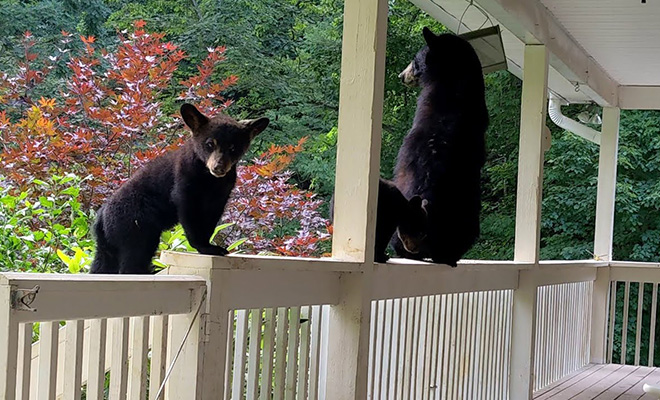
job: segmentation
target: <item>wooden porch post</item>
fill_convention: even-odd
[[[213,261],[197,267],[169,266],[168,274],[196,275],[207,279],[207,292],[205,301],[189,335],[183,350],[166,385],[166,399],[190,399],[205,400],[225,398],[225,382],[229,320],[229,308],[225,294],[231,282],[226,270],[213,268]],[[189,314],[171,316],[169,325],[167,366],[169,366],[190,324],[201,299],[197,299],[194,310]]]
[[[618,138],[619,132],[619,118],[620,112],[618,108],[604,107],[603,112],[602,134],[599,161],[598,186],[596,211],[594,247],[594,254],[596,258],[607,261],[612,261],[612,248],[617,170]],[[606,348],[607,321],[610,280],[610,268],[599,268],[593,290],[592,307],[592,326],[590,346],[590,362],[595,363],[606,363]]]
[[[388,0],[345,0],[342,54],[334,217],[333,257],[342,260],[364,262],[362,269],[342,275],[342,284],[339,304],[332,306],[329,315],[328,350],[325,398],[329,400],[367,400],[367,379],[374,242],[380,154],[385,65],[385,52]]]
[[[522,102],[518,170],[517,206],[516,211],[515,261],[530,262],[538,265],[540,241],[540,225],[543,173],[543,149],[547,102],[548,52],[544,45],[525,45]],[[534,270],[520,272],[519,287],[514,291],[512,324],[511,369],[509,397],[513,399],[532,399],[534,372],[537,289]]]

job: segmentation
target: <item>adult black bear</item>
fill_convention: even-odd
[[[405,249],[397,237],[393,237],[393,245],[400,256],[419,259],[430,257],[434,262],[456,266],[457,262],[474,243],[479,234],[480,194],[481,169],[485,161],[485,134],[488,124],[488,114],[485,100],[483,75],[480,62],[472,46],[460,37],[450,34],[436,35],[424,27],[423,34],[427,45],[419,51],[412,62],[400,75],[405,84],[419,84],[422,88],[419,98],[412,128],[405,137],[397,159],[394,182],[407,199],[417,195],[428,201],[424,208],[427,214],[426,238],[418,252],[412,253]]]
[[[396,186],[390,181],[380,178],[379,183],[379,190],[377,206],[377,219],[376,226],[374,260],[381,263],[387,262],[388,257],[385,249],[396,231],[403,242],[402,246],[410,252],[418,252],[425,234],[424,228],[426,217],[424,209],[426,203],[418,196],[413,196],[410,200],[406,199]],[[333,220],[334,202],[334,195],[330,203],[330,219]]]
[[[217,255],[228,254],[225,248],[210,244],[211,236],[223,212],[237,178],[236,164],[248,149],[252,139],[269,125],[267,117],[254,120],[237,121],[222,114],[209,119],[190,104],[182,104],[181,115],[193,134],[181,148],[158,157],[144,166],[112,195],[100,209],[94,228],[97,244],[97,249],[90,273],[115,273],[138,274],[152,273],[151,261],[158,246],[161,233],[180,222],[192,247],[202,254]]]

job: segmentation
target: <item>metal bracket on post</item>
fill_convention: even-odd
[[[31,305],[34,301],[40,289],[40,285],[35,285],[35,287],[31,289],[13,289],[11,293],[11,305],[12,309],[19,311],[28,311],[35,312],[38,310],[36,308],[32,308]]]

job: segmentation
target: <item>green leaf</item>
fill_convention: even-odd
[[[231,251],[235,249],[245,242],[246,240],[247,242],[247,238],[242,238],[231,244],[227,249],[229,251]]]

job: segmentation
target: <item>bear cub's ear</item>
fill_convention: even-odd
[[[434,46],[438,37],[427,27],[423,27],[423,35],[425,40],[427,44],[430,48]]]
[[[209,119],[204,115],[194,106],[190,104],[185,103],[181,106],[180,111],[181,115],[186,125],[191,129],[194,135],[203,125],[208,123]]]
[[[250,135],[250,139],[252,139],[262,132],[269,124],[269,119],[265,117],[260,118],[248,120],[242,120],[238,122],[244,126]]]

